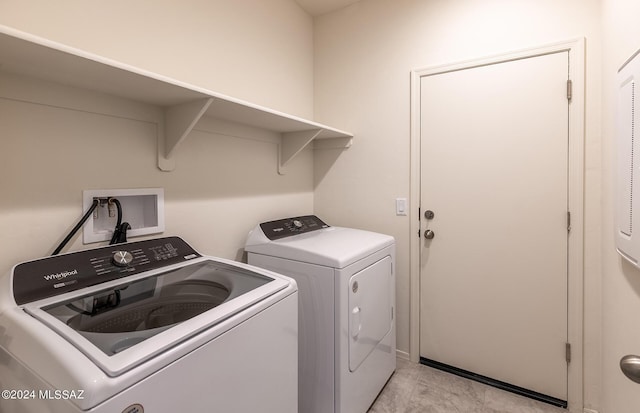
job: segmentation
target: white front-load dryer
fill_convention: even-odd
[[[299,413],[365,413],[374,401],[396,367],[395,290],[395,242],[392,236],[355,229],[329,226],[315,216],[305,216],[262,223],[250,232],[245,248],[250,264],[283,274],[296,280],[299,291]]]
[[[258,412],[297,413],[297,287],[292,279],[249,265],[201,255],[177,236],[115,245],[40,259],[16,265],[0,286],[0,413],[47,413]]]

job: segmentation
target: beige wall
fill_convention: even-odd
[[[616,74],[621,65],[636,51],[640,48],[640,27],[637,19],[640,14],[640,3],[635,0],[602,0],[603,38],[602,85],[603,89],[602,150],[603,178],[602,205],[602,244],[603,254],[602,277],[603,307],[603,393],[601,413],[636,413],[640,407],[640,386],[624,377],[619,368],[619,359],[628,354],[640,355],[640,327],[638,321],[640,310],[640,271],[619,257],[615,250],[614,235],[614,215],[613,196],[615,163],[615,130]]]
[[[57,86],[27,82],[3,75],[0,79],[0,233],[0,273],[5,273],[17,262],[49,254],[82,214],[82,189],[164,187],[166,200],[166,235],[181,235],[203,253],[239,259],[247,232],[260,221],[313,212],[313,152],[307,151],[293,161],[286,176],[277,174],[277,137],[255,135],[243,140],[211,133],[204,121],[179,148],[174,172],[160,172],[156,166],[156,127],[143,112],[153,114],[160,109]],[[1,0],[0,5],[0,24],[2,24],[214,91],[303,117],[312,118],[313,62],[313,20],[291,0],[188,1],[124,1],[94,2],[71,0],[65,2]],[[68,250],[85,248],[77,237]]]
[[[584,387],[586,407],[595,408],[599,405],[600,349],[600,101],[600,4],[598,0],[542,1],[518,2],[510,0],[423,1],[419,0],[368,0],[315,19],[315,113],[317,121],[328,122],[355,133],[354,146],[338,156],[338,151],[324,151],[316,153],[315,212],[335,224],[360,227],[394,235],[398,244],[397,254],[398,350],[409,353],[410,241],[410,217],[395,217],[394,198],[410,196],[410,70],[423,68],[539,46],[580,37],[586,38],[586,80],[585,289],[585,322]]]

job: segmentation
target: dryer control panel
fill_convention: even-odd
[[[309,216],[296,217],[267,222],[260,224],[261,229],[268,239],[273,240],[318,230],[330,227],[315,215],[307,215]]]
[[[101,283],[178,263],[202,256],[178,236],[112,245],[105,247],[49,257],[19,264],[13,269],[13,295],[18,305],[65,293]]]

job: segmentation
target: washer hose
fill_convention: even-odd
[[[116,226],[110,245],[116,244],[123,243],[127,242],[127,231],[131,229],[130,223],[126,222],[122,222],[119,226]]]
[[[121,204],[118,199],[114,198],[109,198],[109,204],[115,204],[117,209],[117,220],[112,237],[110,241],[109,245],[112,245],[118,243],[119,236],[121,230],[122,220],[122,208]]]
[[[51,255],[57,255],[87,220],[91,215],[95,209],[99,204],[99,200],[94,199],[91,206],[81,219],[76,225],[63,240],[54,251]]]

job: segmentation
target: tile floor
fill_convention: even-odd
[[[419,364],[398,359],[396,371],[370,409],[368,413],[567,413],[566,409],[556,407],[508,392]]]

